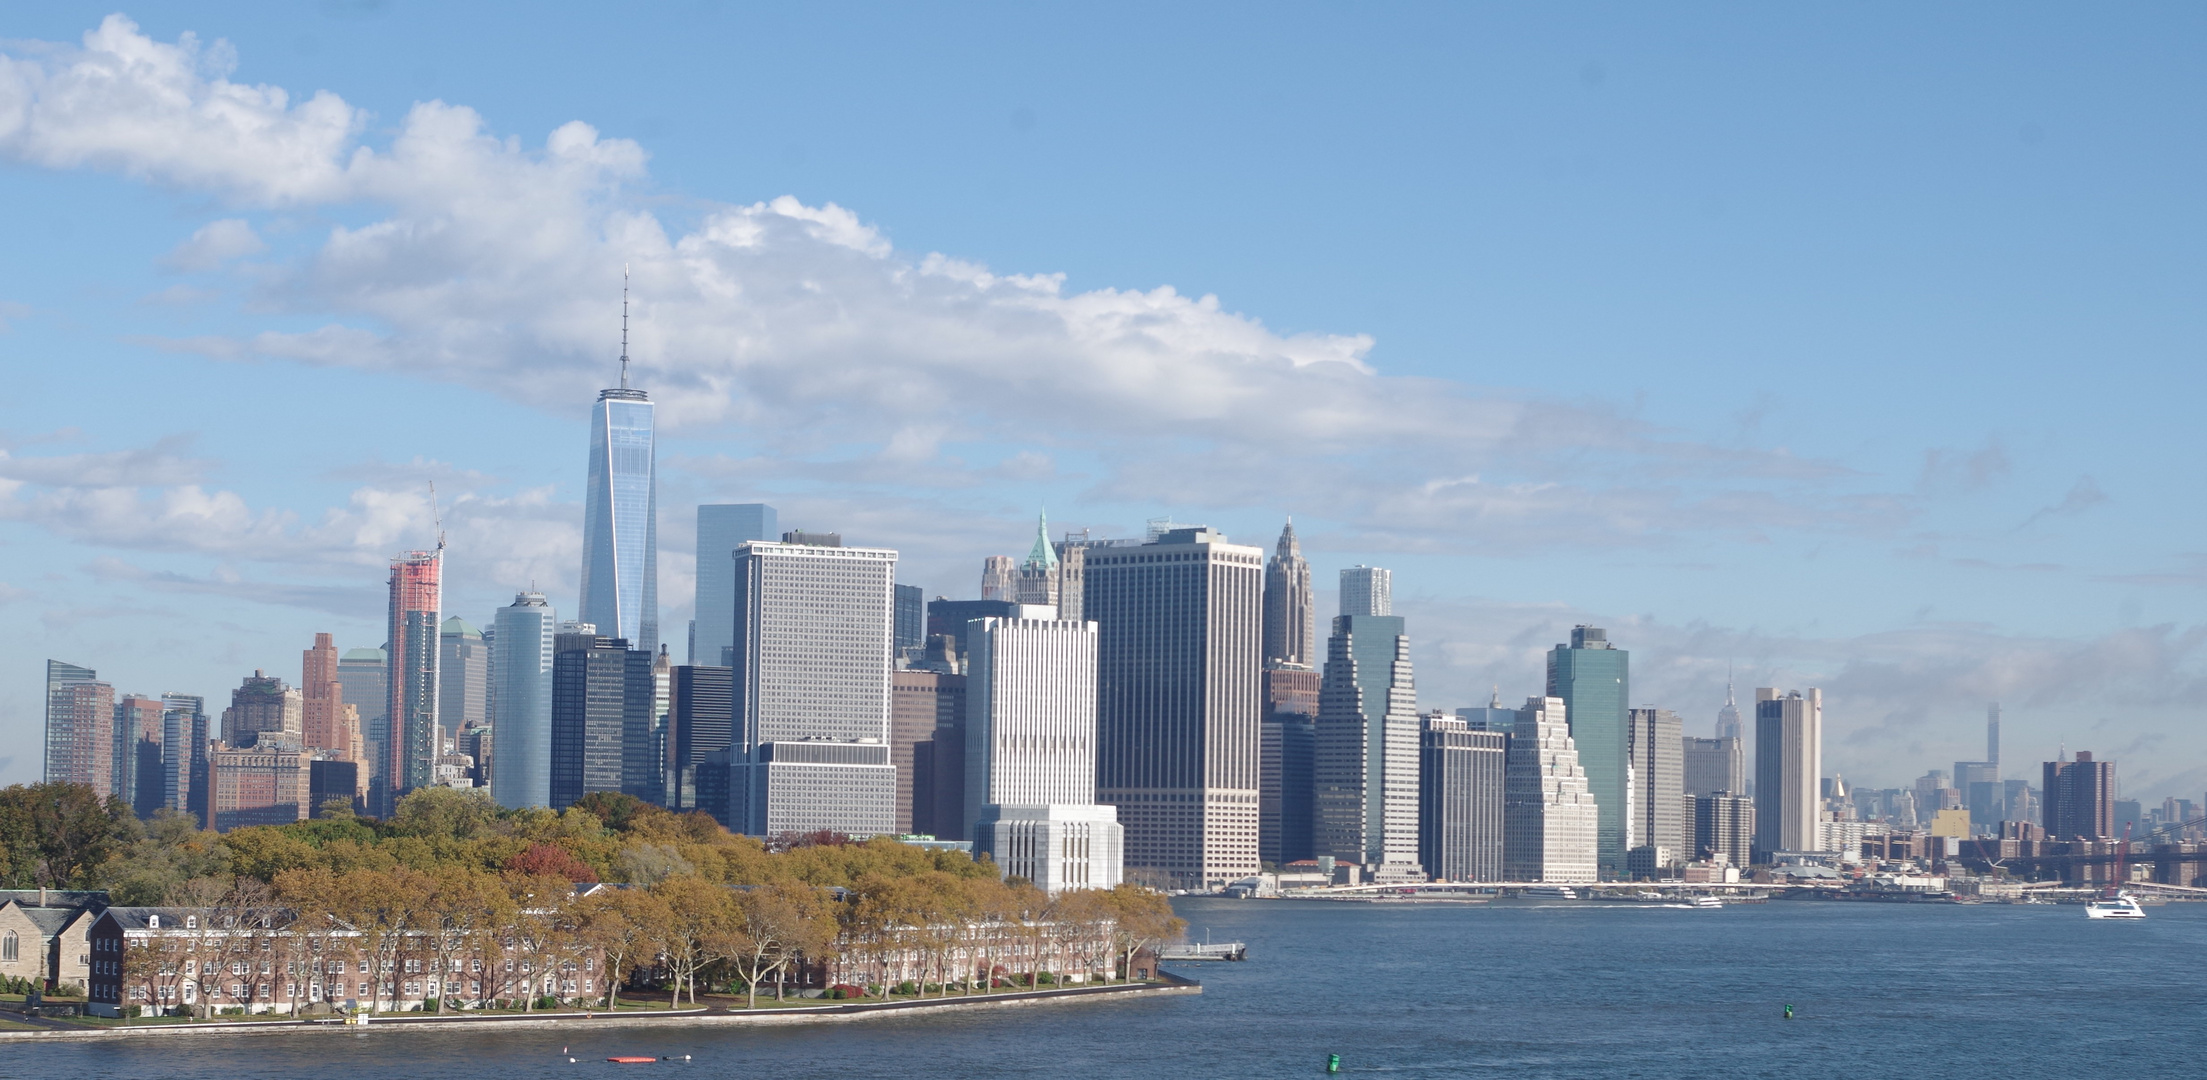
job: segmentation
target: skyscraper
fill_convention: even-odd
[[[924,590],[918,586],[900,584],[895,587],[892,641],[893,654],[900,660],[914,659],[925,642],[925,607]]]
[[[233,748],[255,747],[266,734],[297,744],[303,744],[304,701],[301,692],[284,684],[280,678],[267,676],[257,668],[253,675],[245,678],[239,687],[233,690],[231,706],[222,713],[222,742]]]
[[[164,785],[161,769],[164,730],[162,701],[130,694],[116,702],[114,739],[116,743],[114,783],[117,795],[131,805],[136,817],[148,818],[163,805]]]
[[[1761,853],[1819,850],[1818,826],[1821,797],[1821,690],[1782,692],[1771,688],[1758,688],[1756,704],[1756,844]]]
[[[498,609],[495,618],[497,647],[492,657],[492,672],[499,712],[495,734],[497,763],[492,782],[492,796],[503,807],[551,806],[550,779],[553,675],[557,616],[542,593],[520,592],[511,605]]]
[[[340,656],[329,633],[316,633],[313,647],[302,651],[302,725],[305,746],[310,749],[328,751],[343,759],[357,761],[365,752],[358,721],[358,709],[347,704],[340,672]]]
[[[1681,718],[1669,709],[1639,708],[1630,711],[1631,733],[1633,848],[1656,848],[1664,858],[1653,861],[1657,867],[1674,865],[1689,859],[1690,825],[1684,820],[1682,751],[1684,742]]]
[[[1738,793],[1746,790],[1744,758],[1740,738],[1736,736],[1705,738],[1686,736],[1681,739],[1683,747],[1682,774],[1682,789],[1687,795],[1708,796],[1720,791]]]
[[[378,815],[389,816],[401,795],[433,782],[434,763],[440,749],[439,692],[441,570],[444,547],[441,536],[437,549],[405,552],[390,562],[387,626],[388,675],[388,734],[383,767],[371,790],[371,804]]]
[[[1316,722],[1320,706],[1322,679],[1320,673],[1305,666],[1273,661],[1265,671],[1264,713],[1260,742],[1259,836],[1261,860],[1279,865],[1314,857]]]
[[[1528,697],[1507,744],[1504,820],[1504,877],[1513,881],[1588,882],[1596,880],[1598,809],[1570,733],[1565,703],[1558,697]]]
[[[356,709],[363,753],[359,779],[372,794],[388,762],[390,737],[389,709],[390,677],[386,651],[379,648],[356,648],[343,651],[338,662],[338,676],[344,701]]]
[[[988,619],[976,626],[967,689],[966,815],[977,853],[988,853],[1004,873],[1026,877],[1046,891],[1118,885],[1121,877],[1123,833],[1113,807],[1096,803],[1096,623],[1056,620]]]
[[[1334,619],[1316,727],[1315,788],[1317,853],[1372,867],[1414,867],[1418,861],[1420,723],[1407,637],[1402,617],[1383,615],[1343,615]]]
[[[1099,801],[1116,805],[1124,831],[1127,874],[1189,888],[1222,885],[1257,872],[1263,551],[1233,543],[1206,527],[1163,529],[1152,543],[1087,547],[1084,613],[1099,625]]]
[[[488,723],[489,654],[482,632],[458,616],[449,616],[440,627],[439,692],[439,722],[446,735]]]
[[[1267,663],[1316,666],[1315,605],[1309,563],[1301,556],[1299,542],[1290,520],[1284,527],[1276,544],[1275,553],[1265,566],[1264,653]]]
[[[982,600],[1016,603],[1018,594],[1016,562],[1010,556],[986,556],[984,562],[981,595]]]
[[[1600,874],[1606,877],[1623,877],[1630,830],[1629,731],[1629,652],[1613,647],[1602,628],[1581,625],[1573,629],[1569,645],[1555,645],[1548,657],[1548,696],[1563,700],[1573,741],[1600,814],[1598,836]]]
[[[620,387],[602,390],[593,409],[586,493],[580,619],[596,626],[600,635],[624,639],[646,655],[657,654],[659,642],[656,564],[656,500],[654,406],[645,391],[629,387],[627,344],[627,289],[624,281]]]
[[[1419,839],[1420,861],[1429,877],[1446,881],[1501,881],[1503,870],[1507,732],[1472,728],[1463,718],[1437,714],[1423,719],[1421,742],[1419,795],[1420,807]]]
[[[689,664],[697,666],[727,666],[730,662],[725,652],[734,639],[734,550],[744,542],[777,539],[781,533],[775,508],[763,503],[699,505],[697,513],[695,609],[695,629],[689,652]]]
[[[49,659],[46,666],[44,781],[86,784],[102,797],[113,793],[114,694],[111,685],[98,681],[96,670]]]
[[[1717,715],[1715,735],[1719,739],[1732,738],[1744,741],[1745,733],[1739,711],[1736,706],[1733,683],[1728,673],[1726,702]]]
[[[587,794],[598,792],[632,793],[639,783],[630,776],[632,765],[640,759],[649,780],[657,780],[658,772],[650,759],[653,693],[652,654],[628,649],[624,640],[590,633],[560,631],[554,637],[549,766],[549,807],[563,810]]]
[[[709,808],[698,802],[696,767],[714,752],[727,750],[733,737],[732,671],[720,666],[684,665],[671,669],[667,738],[668,808],[683,811]]]
[[[1750,865],[1756,828],[1756,813],[1753,800],[1725,791],[1717,791],[1705,796],[1687,796],[1692,805],[1695,857],[1699,859],[1721,859],[1738,868]]]
[[[1028,554],[1013,575],[1013,600],[1021,604],[1057,608],[1060,595],[1059,556],[1047,536],[1047,519],[1045,511],[1038,516],[1036,533]]]
[[[1384,616],[1392,614],[1391,593],[1391,570],[1358,565],[1340,571],[1340,614],[1358,616]]]
[[[890,660],[896,551],[845,546],[833,533],[787,532],[782,542],[748,542],[735,549],[735,626],[732,673],[736,721],[735,743],[749,764],[734,796],[744,802],[743,831],[757,835],[829,830],[862,837],[894,832],[896,772],[889,758]]]
[[[2058,761],[2044,763],[2041,801],[2044,826],[2050,838],[2062,840],[2110,840],[2116,838],[2115,790],[2115,762],[2095,759],[2091,752],[2076,752],[2074,761]]]
[[[163,781],[165,805],[180,812],[195,814],[204,828],[207,820],[204,803],[209,735],[203,697],[168,692],[163,695]]]
[[[963,826],[965,777],[966,675],[937,671],[909,671],[898,674],[897,695],[902,700],[898,708],[919,712],[927,697],[933,697],[936,724],[926,739],[912,747],[911,831],[945,840],[969,840]]]

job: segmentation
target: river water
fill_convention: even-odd
[[[0,1048],[0,1077],[382,1078],[568,1077],[620,1069],[602,1060],[613,1054],[694,1055],[687,1068],[715,1077],[984,1079],[1034,1076],[1317,1077],[1329,1052],[1343,1057],[1343,1073],[1424,1077],[1793,1077],[1818,1075],[2011,1078],[2197,1075],[2207,1069],[2207,904],[2166,904],[2136,923],[2087,920],[2078,906],[1940,906],[1782,902],[1697,911],[1610,904],[1387,905],[1199,899],[1179,902],[1195,938],[1248,943],[1249,961],[1179,966],[1206,985],[1204,995],[1072,1003],[755,1030],[598,1031],[574,1046],[575,1066],[557,1052],[575,1034],[381,1031],[263,1036],[195,1036]]]

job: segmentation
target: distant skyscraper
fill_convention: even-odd
[[[620,387],[602,390],[593,410],[586,494],[580,620],[594,624],[602,636],[623,638],[646,655],[657,654],[659,642],[656,561],[656,493],[654,407],[646,392],[629,387],[627,344],[627,298],[624,284]]]
[[[130,805],[136,817],[147,818],[163,805],[164,787],[161,768],[164,731],[162,702],[158,699],[132,695],[123,697],[115,705],[114,737],[117,747],[114,783],[117,795]]]
[[[433,783],[435,760],[440,750],[439,689],[442,537],[436,550],[409,551],[391,560],[387,622],[389,731],[382,768],[371,791],[371,804],[379,815],[390,815],[402,794]]]
[[[1600,871],[1605,877],[1623,877],[1630,830],[1629,731],[1629,653],[1610,644],[1601,628],[1583,625],[1573,628],[1569,645],[1556,645],[1548,657],[1548,696],[1564,700],[1572,738],[1600,813],[1598,838]]]
[[[347,705],[340,673],[340,656],[329,633],[316,633],[313,647],[302,652],[302,721],[305,746],[310,749],[328,751],[344,759],[357,761],[365,752],[358,721],[358,709]]]
[[[683,665],[671,669],[667,738],[668,807],[682,811],[710,808],[699,802],[695,769],[710,755],[730,747],[733,732],[732,669],[718,666]]]
[[[1514,730],[1519,710],[1502,708],[1497,687],[1488,706],[1456,709],[1456,716],[1465,721],[1469,730],[1502,732],[1506,734]]]
[[[1164,529],[1152,543],[1088,547],[1083,612],[1099,625],[1099,801],[1116,805],[1124,829],[1127,876],[1187,887],[1219,886],[1257,872],[1263,552],[1260,548],[1229,544],[1226,537],[1204,527]]]
[[[987,852],[1005,874],[1025,877],[1052,894],[1071,888],[1112,888],[1121,882],[1124,835],[1113,806],[1096,804],[1097,624],[1056,620],[990,619],[977,626],[967,690],[966,798],[975,852]]]
[[[1038,517],[1036,534],[1027,557],[1020,564],[1013,577],[1013,599],[1020,604],[1050,607],[1055,614],[1060,594],[1060,565],[1057,553],[1047,537],[1047,518],[1045,512]]]
[[[960,675],[928,670],[900,670],[893,673],[890,734],[891,760],[896,770],[896,828],[898,832],[963,837],[956,819],[938,826],[934,806],[936,784],[933,740],[947,718],[962,735],[965,679]],[[963,798],[951,818],[963,819]],[[960,714],[953,718],[945,714],[954,706]],[[900,606],[905,586],[898,586]]]
[[[386,651],[379,648],[356,648],[344,651],[338,660],[338,675],[344,701],[356,710],[364,754],[360,779],[371,793],[389,758],[390,727],[388,703],[390,691],[390,681]]]
[[[1573,744],[1563,700],[1553,696],[1528,698],[1507,745],[1504,821],[1504,877],[1510,881],[1589,882],[1596,880],[1598,809]]]
[[[1689,858],[1690,826],[1683,818],[1683,749],[1682,722],[1675,712],[1661,709],[1639,708],[1630,711],[1631,733],[1633,848],[1659,848],[1665,857],[1652,865],[1672,866]]]
[[[907,709],[917,704],[912,695],[933,694],[937,722],[928,739],[913,746],[912,831],[946,840],[969,840],[963,828],[966,742],[966,675],[933,671],[900,673],[896,691]],[[906,680],[921,678],[932,681],[931,692]]]
[[[1008,600],[954,600],[938,597],[927,604],[927,633],[930,638],[947,637],[953,654],[959,664],[963,664],[968,653],[969,629],[973,620],[992,617],[1019,618],[1049,618],[1049,609],[1027,607]]]
[[[734,639],[735,549],[745,542],[777,539],[781,533],[775,508],[764,503],[699,505],[697,512],[695,630],[688,661],[693,666],[725,666],[730,662],[725,652]]]
[[[272,730],[260,732],[254,745],[243,747],[220,743],[210,752],[208,806],[210,813],[208,827],[222,833],[241,827],[290,824],[308,818],[311,805],[311,758],[301,745],[297,732],[279,733]]]
[[[892,641],[893,652],[896,657],[908,660],[914,658],[925,642],[925,607],[924,590],[918,586],[898,584],[895,588]]]
[[[1760,687],[1757,691],[1756,709],[1757,847],[1764,852],[1819,850],[1818,826],[1821,797],[1821,691],[1813,688],[1804,694]]]
[[[481,632],[457,615],[445,618],[440,628],[439,697],[439,723],[447,734],[488,723],[489,654]]]
[[[86,784],[103,797],[113,792],[114,753],[113,688],[97,679],[96,670],[49,659],[46,666],[46,733],[44,774],[45,782]]]
[[[1386,616],[1392,614],[1391,589],[1391,570],[1359,565],[1340,571],[1340,614],[1355,616]]]
[[[204,804],[209,734],[203,697],[168,692],[163,695],[163,761],[164,803],[176,811],[197,815],[203,828],[207,821]]]
[[[987,556],[984,560],[981,596],[984,601],[1018,602],[1017,570],[1015,561],[1010,556]]]
[[[2000,762],[2000,749],[2001,743],[2000,728],[2001,716],[1999,703],[1995,702],[1988,705],[1987,733],[1987,760],[1994,768],[1996,776]]]
[[[1320,706],[1322,675],[1309,667],[1273,662],[1265,671],[1264,715],[1260,744],[1259,834],[1261,860],[1279,865],[1314,857],[1316,721]]]
[[[499,708],[495,737],[497,766],[493,773],[492,796],[502,807],[513,808],[551,806],[552,681],[555,657],[556,613],[542,593],[520,592],[511,605],[498,609],[495,618],[497,647],[492,658],[492,676]]]
[[[1384,865],[1415,866],[1418,862],[1420,720],[1403,618],[1389,615],[1343,615],[1334,620],[1316,728],[1316,846],[1319,854],[1376,868]]]
[[[1736,706],[1733,684],[1728,674],[1726,702],[1719,712],[1716,722],[1715,736],[1719,739],[1732,738],[1744,741],[1746,734],[1739,711]]]
[[[2041,801],[2044,827],[2050,838],[2062,840],[2112,840],[2118,836],[2115,808],[2116,782],[2114,762],[2094,759],[2090,752],[2079,751],[2073,761],[2044,762]]]
[[[1420,822],[1418,831],[1421,861],[1428,876],[1443,881],[1502,881],[1503,870],[1507,732],[1471,728],[1463,718],[1437,714],[1423,719],[1420,761]]]
[[[747,755],[748,768],[736,794],[744,803],[745,832],[760,835],[828,830],[859,836],[893,833],[896,774],[889,755],[890,663],[896,551],[843,546],[837,534],[788,532],[782,542],[751,542],[736,549],[735,637],[732,655],[737,744]]]
[[[1316,650],[1315,605],[1309,564],[1301,555],[1298,540],[1290,520],[1279,537],[1274,554],[1265,567],[1264,654],[1268,664],[1285,664],[1315,667],[1317,660]]]
[[[280,678],[269,676],[257,669],[253,676],[247,677],[232,693],[232,704],[222,714],[222,741],[232,748],[242,749],[257,746],[262,736],[271,735],[303,745],[304,700],[301,692],[284,684]]]
[[[1682,789],[1688,795],[1708,796],[1720,791],[1738,793],[1746,789],[1745,765],[1740,737],[1703,738],[1683,736]]]
[[[588,633],[562,632],[555,634],[550,738],[549,801],[552,809],[564,809],[593,791],[635,794],[635,789],[658,779],[651,757],[653,685],[651,653],[627,649],[625,640]],[[641,761],[642,782],[630,776],[631,767]]]
[[[1737,868],[1750,865],[1757,822],[1753,800],[1726,791],[1718,791],[1705,796],[1687,796],[1685,801],[1692,804],[1695,859],[1712,859],[1720,857]]]

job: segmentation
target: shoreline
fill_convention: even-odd
[[[756,1012],[711,1007],[656,1013],[611,1014],[578,1012],[492,1017],[457,1015],[395,1015],[356,1025],[330,1020],[209,1021],[202,1023],[12,1031],[0,1031],[0,1044],[42,1041],[74,1041],[189,1033],[212,1035],[323,1032],[355,1035],[394,1030],[483,1030],[561,1025],[591,1028],[630,1028],[648,1026],[701,1026],[835,1022],[893,1016],[918,1011],[1046,1004],[1083,998],[1201,994],[1203,986],[1197,981],[1161,972],[1159,981],[1021,991],[967,998],[957,997],[835,1005],[787,1007]]]

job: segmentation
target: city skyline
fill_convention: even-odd
[[[1426,708],[1537,691],[1538,645],[1577,624],[1603,625],[1651,662],[1635,673],[1634,698],[1681,714],[1687,734],[1704,736],[1728,660],[1743,684],[1822,687],[1827,697],[1826,768],[1874,785],[1977,756],[1976,715],[1988,700],[2004,701],[2011,763],[2050,760],[2064,740],[2127,761],[2126,794],[2187,796],[2202,785],[2202,738],[2184,722],[2197,576],[2114,461],[2197,456],[2145,449],[2173,429],[2136,417],[2122,438],[2061,442],[2044,432],[2106,429],[2091,395],[2062,394],[2058,413],[1967,380],[1968,423],[1909,442],[1889,429],[1837,435],[1822,416],[1862,415],[1854,391],[1805,374],[1825,366],[1858,372],[1855,353],[1732,351],[1729,367],[1621,348],[1569,387],[1519,372],[1531,339],[1504,334],[1473,359],[1430,327],[1375,310],[1283,301],[1278,282],[1228,264],[1195,264],[1173,245],[1057,237],[1034,249],[896,197],[880,174],[845,169],[852,185],[763,165],[763,177],[700,173],[694,143],[646,130],[630,113],[540,116],[471,81],[397,88],[349,65],[372,51],[302,63],[269,27],[216,12],[193,24],[156,10],[97,30],[90,43],[9,57],[53,72],[34,100],[64,102],[69,66],[135,50],[193,94],[224,79],[291,90],[290,103],[260,104],[327,137],[327,157],[280,161],[250,139],[237,158],[165,158],[145,147],[57,143],[53,127],[0,132],[0,157],[22,207],[87,231],[64,245],[39,235],[58,282],[114,279],[123,291],[73,298],[16,274],[0,281],[23,403],[2,417],[5,540],[21,569],[0,574],[0,620],[134,692],[184,692],[216,701],[245,670],[285,668],[313,631],[349,650],[384,644],[380,595],[364,568],[435,538],[425,481],[448,491],[453,558],[441,611],[480,625],[517,591],[539,586],[561,611],[577,611],[585,514],[577,412],[606,381],[617,274],[632,255],[639,267],[638,386],[651,386],[667,468],[653,526],[687,546],[690,507],[720,499],[766,500],[794,524],[841,526],[856,542],[895,548],[928,595],[970,596],[972,551],[1019,550],[1020,522],[1046,502],[1063,529],[1132,536],[1153,515],[1202,522],[1249,543],[1269,537],[1291,511],[1315,581],[1372,562],[1394,568]],[[375,246],[443,207],[494,260],[513,254],[475,203],[431,182],[407,148],[459,131],[477,180],[510,166],[517,206],[573,196],[585,235],[502,294],[478,292],[485,266]],[[999,311],[1086,305],[1165,320],[1235,359],[1173,386],[1107,380],[1126,354],[1041,342],[1019,365],[950,369],[932,358],[1016,353]],[[706,246],[748,288],[779,352],[747,353],[743,366],[715,368],[728,339],[724,313],[651,244],[596,227],[637,206],[606,185],[726,200],[711,232],[659,212],[671,239]],[[889,327],[883,357],[907,367],[892,402],[866,385],[880,371],[800,331],[811,324],[799,298],[764,289],[762,271],[815,269],[831,294]],[[979,312],[949,347],[897,330],[941,313],[870,292],[880,268],[927,264],[921,276]],[[0,674],[0,779],[36,775],[39,674],[29,665]],[[2002,131],[2038,131],[1966,155],[2074,170],[2073,126],[1956,104],[1953,113]],[[1591,104],[1651,85],[1648,64],[1582,56],[1558,63],[1561,85]],[[14,36],[78,41],[106,13],[61,7],[25,16]],[[1943,366],[1907,408],[1949,409],[1963,397],[1952,371],[1980,371],[1989,357]],[[1160,450],[1199,420],[1222,448],[1194,470]],[[1023,293],[997,275],[1070,265],[1073,282]],[[324,109],[369,108],[380,118],[355,130],[300,109],[327,87]],[[1809,566],[1779,618],[1745,600]],[[1013,403],[1063,402],[1048,428],[1000,422]],[[670,549],[659,587],[686,598],[693,554]],[[292,306],[271,317],[231,302],[288,283]],[[340,153],[367,146],[389,170],[378,181],[340,165]],[[1522,435],[1504,452],[1437,436],[1469,430]],[[680,651],[687,599],[662,606],[660,637]],[[518,132],[523,151],[467,144],[465,131]],[[1579,468],[1530,433],[1609,456]],[[183,190],[173,202],[137,192],[116,170]],[[1585,496],[1583,519],[1544,501],[1546,490]],[[125,430],[92,411],[161,417]],[[2094,365],[2102,378],[2141,378],[2145,367]],[[1756,323],[1760,342],[1808,317]],[[441,99],[452,112],[407,113],[410,100]],[[1048,133],[1074,111],[1036,105]],[[1437,427],[1422,397],[1459,407]],[[317,214],[348,222],[342,249]],[[354,273],[353,301],[323,289]],[[1259,475],[1271,486],[1252,496],[1234,483]],[[1346,426],[1311,427],[1321,404]]]

